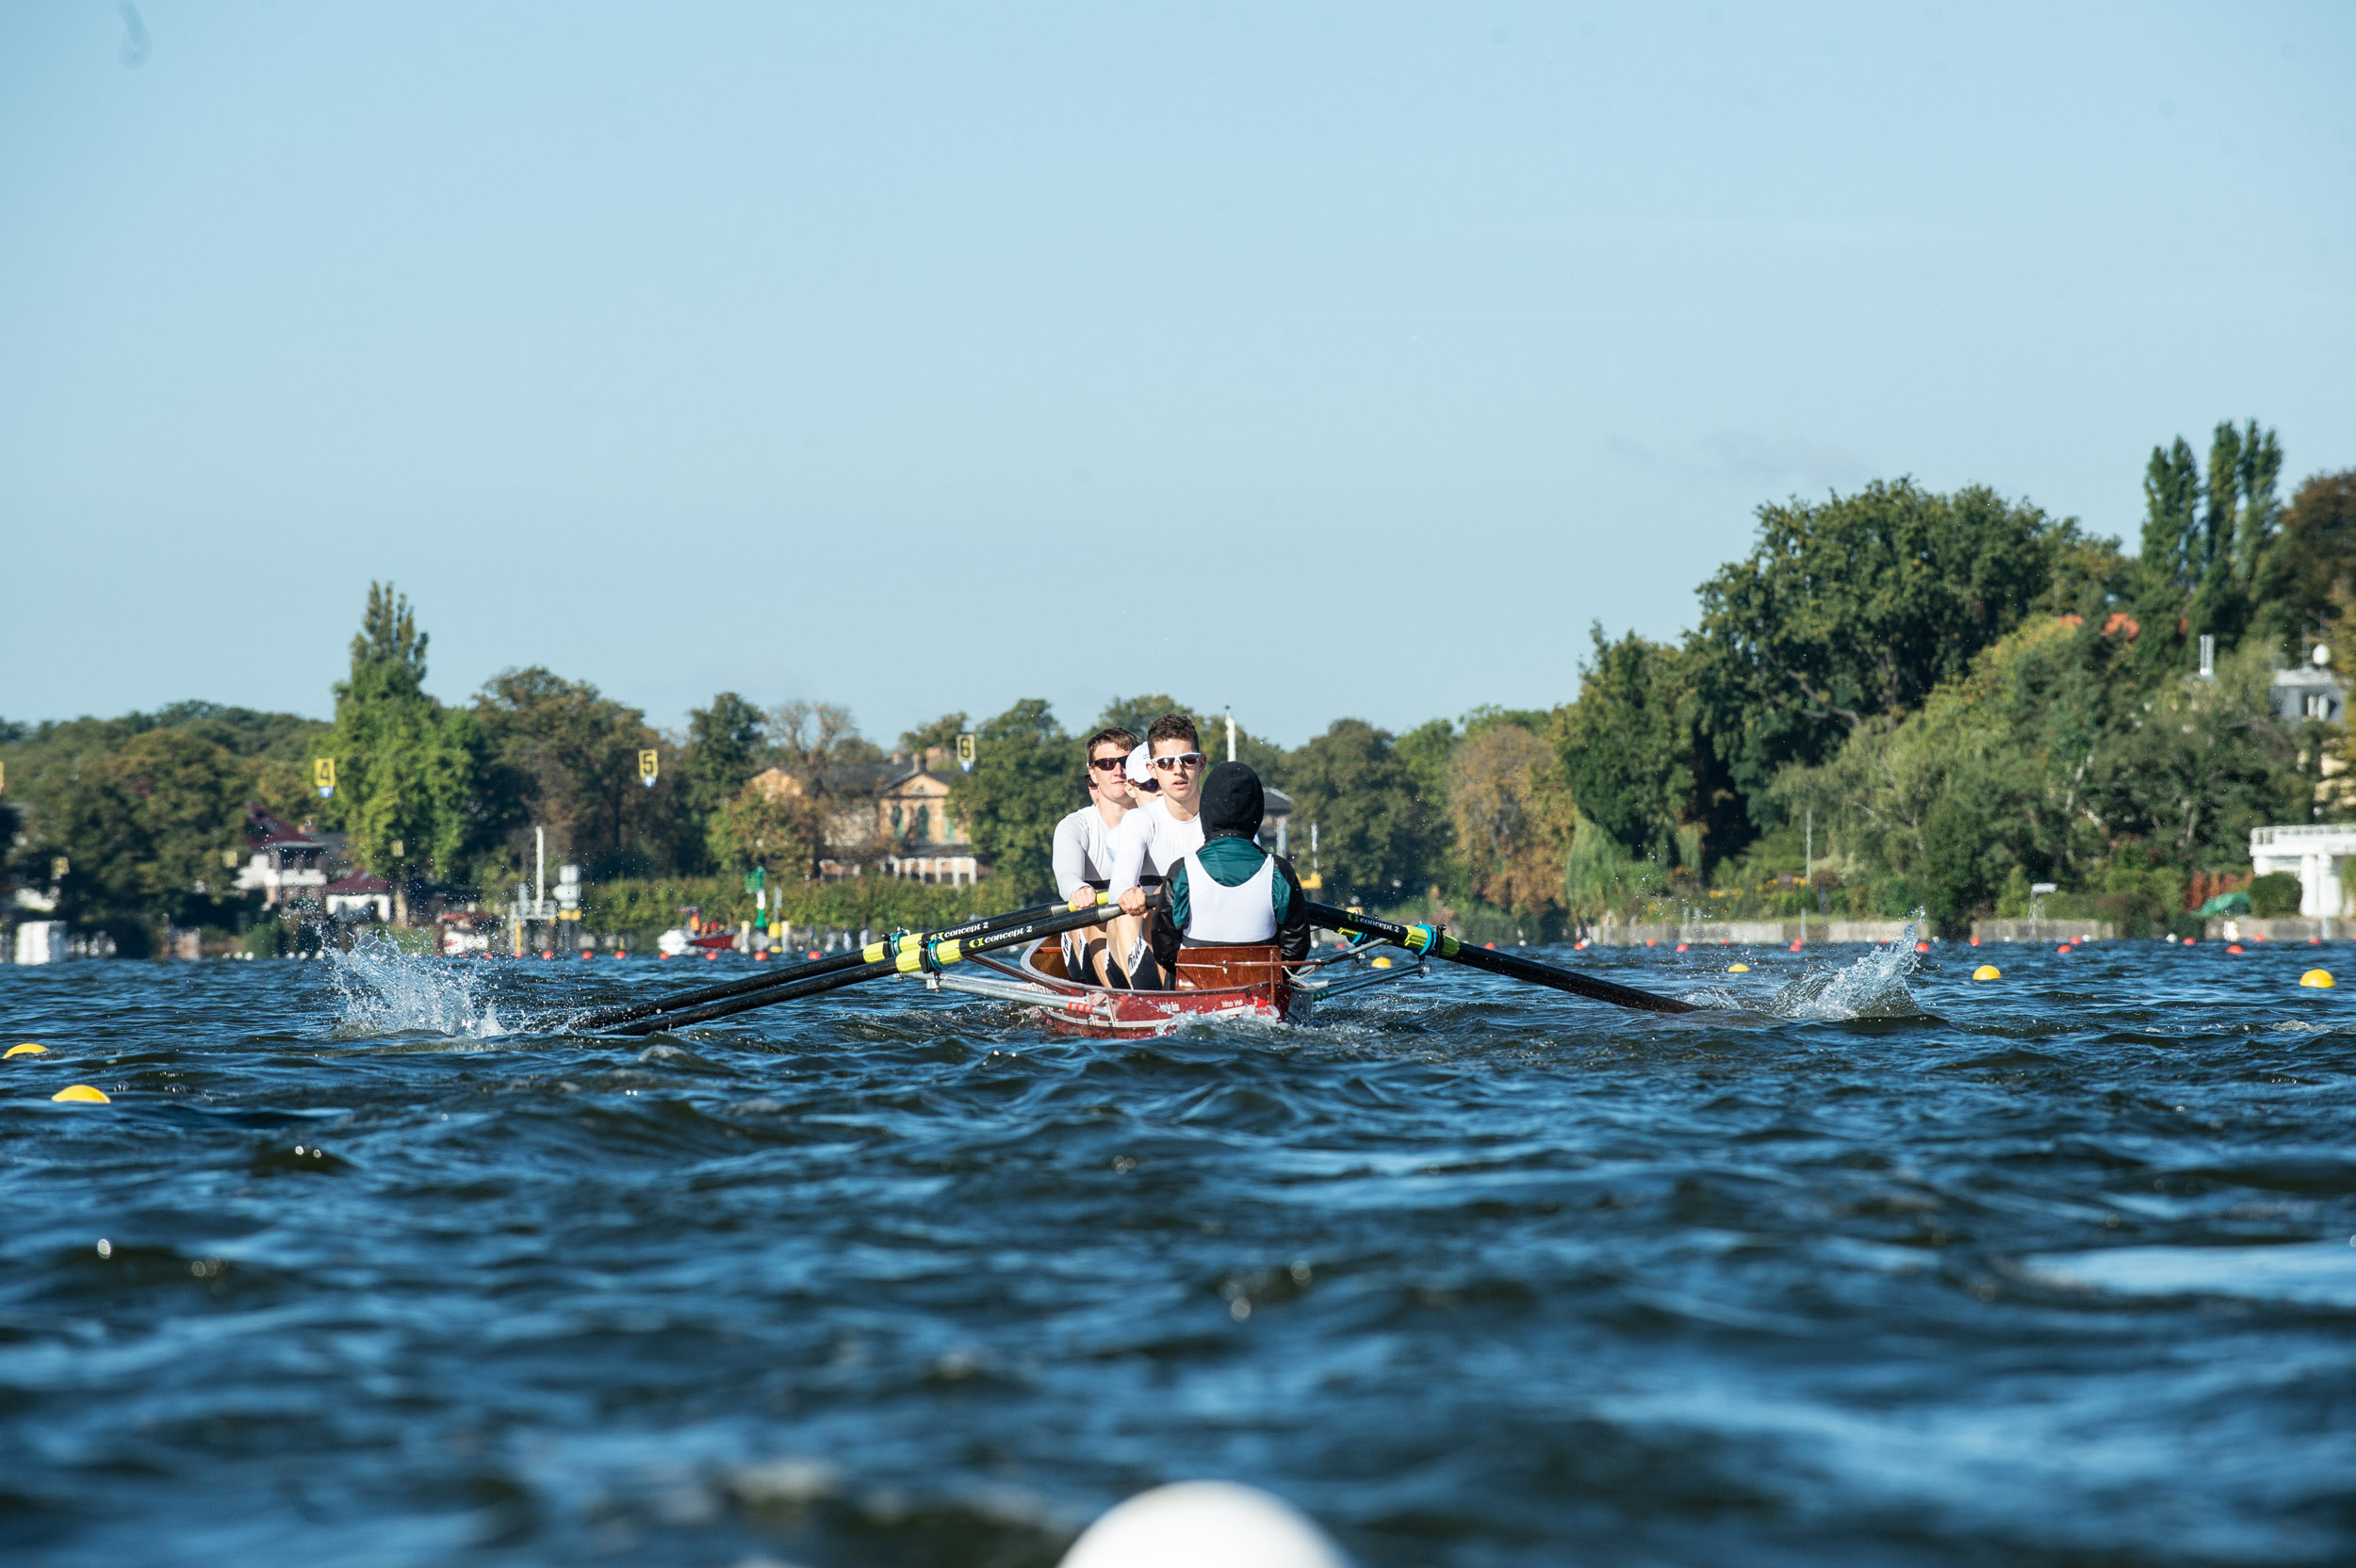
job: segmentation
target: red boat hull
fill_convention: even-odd
[[[1194,1021],[1223,1020],[1273,1023],[1304,1022],[1312,997],[1295,986],[1276,958],[1275,948],[1222,951],[1231,967],[1260,976],[1248,985],[1189,985],[1195,975],[1217,972],[1183,962],[1178,990],[1137,991],[1085,984],[1069,978],[1059,942],[1046,939],[1024,952],[1021,967],[1025,979],[1055,993],[1036,1008],[1040,1021],[1056,1030],[1103,1039],[1159,1034]]]

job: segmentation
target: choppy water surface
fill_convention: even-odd
[[[0,970],[6,1037],[52,1048],[0,1067],[7,1227],[0,1233],[0,1556],[37,1562],[1047,1564],[1103,1506],[1161,1479],[1227,1476],[1268,1486],[1317,1514],[1364,1564],[2348,1562],[2356,1548],[2356,995],[2295,986],[2317,960],[2356,983],[2356,952],[2114,944],[2079,953],[1943,948],[1916,972],[1846,949],[1807,960],[1846,972],[1793,990],[1797,956],[1648,953],[1551,956],[1728,1006],[1686,1018],[1632,1016],[1451,970],[1350,1005],[1314,1032],[1224,1027],[1123,1044],[1053,1037],[1004,1009],[881,984],[646,1042],[567,1035],[564,1010],[726,975],[729,963],[102,964]],[[72,1081],[112,1092],[109,1107],[49,1103]]]

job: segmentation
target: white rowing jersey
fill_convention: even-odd
[[[1068,902],[1084,886],[1106,886],[1113,874],[1117,825],[1107,824],[1093,801],[1058,821],[1053,839],[1052,866],[1059,895]]]
[[[1166,879],[1170,871],[1205,841],[1200,814],[1182,823],[1170,814],[1166,801],[1152,798],[1127,814],[1114,835],[1114,859],[1109,891],[1116,896],[1148,879]]]
[[[1263,944],[1274,940],[1278,931],[1273,900],[1277,863],[1273,856],[1266,856],[1256,873],[1240,885],[1232,888],[1219,882],[1203,864],[1198,855],[1190,853],[1184,858],[1188,920],[1181,938],[1186,944]]]

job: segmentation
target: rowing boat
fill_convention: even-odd
[[[1043,939],[1023,948],[1012,965],[976,955],[968,959],[990,973],[940,972],[909,976],[931,990],[957,992],[1023,1005],[1038,1022],[1058,1031],[1100,1039],[1153,1036],[1196,1021],[1244,1021],[1301,1025],[1313,1022],[1319,1004],[1340,994],[1423,973],[1423,962],[1386,942],[1362,944],[1290,966],[1282,962],[1274,945],[1183,949],[1173,990],[1131,990],[1072,978],[1058,939]]]

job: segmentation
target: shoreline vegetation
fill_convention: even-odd
[[[2249,830],[2263,824],[2356,819],[2344,713],[2329,673],[2356,584],[2356,470],[2313,475],[2282,502],[2280,445],[2254,421],[2216,426],[2205,466],[2182,437],[2150,454],[2138,553],[1984,486],[1935,494],[1904,479],[1759,506],[1753,548],[1699,584],[1696,627],[1675,643],[1592,630],[1592,647],[1551,710],[1485,708],[1396,733],[1347,717],[1293,749],[1240,730],[1237,754],[1293,798],[1289,851],[1332,901],[1444,923],[1474,941],[1546,940],[1602,923],[1899,919],[1921,907],[1943,936],[1979,918],[2105,921],[2129,937],[2192,929],[2203,904],[2240,892],[2255,916],[2296,912],[2296,881],[2250,877]],[[309,895],[271,906],[240,881],[261,813],[330,838],[353,888],[380,887],[392,926],[498,922],[546,830],[549,865],[577,864],[586,888],[579,931],[641,952],[685,913],[729,927],[759,919],[836,930],[938,924],[1048,897],[1052,825],[1082,800],[1074,743],[1090,728],[1185,709],[1158,693],[1120,701],[1076,732],[1033,697],[975,724],[959,711],[878,745],[839,706],[719,694],[673,733],[594,687],[538,667],[502,672],[458,706],[424,693],[428,636],[391,584],[372,584],[331,723],[195,701],[112,719],[0,724],[8,917],[68,922],[125,956],[299,946],[292,923],[325,913]],[[987,874],[953,885],[890,875],[885,865],[951,841]],[[895,761],[946,781],[940,810],[902,815],[875,793]],[[2284,710],[2285,671],[2330,699]],[[965,731],[978,738],[971,774],[947,760]],[[335,761],[334,795],[314,788],[319,758]],[[1224,726],[1201,715],[1206,749],[1223,751]]]

